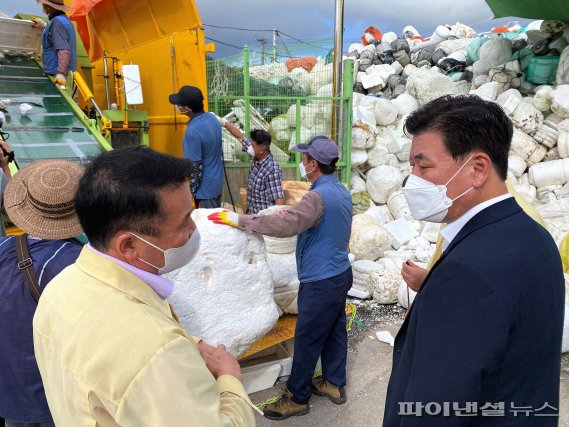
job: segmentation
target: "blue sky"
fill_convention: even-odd
[[[259,30],[276,29],[300,40],[315,40],[333,37],[335,0],[240,0],[195,0],[203,24],[224,27],[236,27],[260,31],[243,31],[205,26],[206,36],[236,46],[247,44],[252,48],[259,48],[257,37],[265,37],[270,45],[272,38],[271,32]],[[344,35],[345,46],[357,41],[367,26],[374,25],[383,32],[392,31],[399,35],[405,25],[413,25],[424,36],[430,36],[438,24],[453,24],[459,21],[472,27],[478,32],[488,30],[492,27],[503,24],[516,18],[492,19],[492,12],[483,0],[423,0],[419,2],[395,0],[345,0]],[[41,15],[41,7],[33,0],[0,0],[0,11],[9,16],[19,12]],[[218,43],[215,58],[239,53],[241,50]],[[291,38],[283,35],[283,39],[288,43],[296,42]],[[523,24],[530,20],[518,20]]]

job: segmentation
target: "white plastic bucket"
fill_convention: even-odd
[[[522,157],[511,155],[509,156],[508,157],[508,170],[513,173],[513,175],[517,178],[518,178],[523,174],[527,167],[526,163]]]
[[[537,146],[535,150],[531,153],[527,161],[527,163],[528,167],[534,165],[535,165],[541,162],[547,153],[547,149],[546,147],[539,144],[536,144]]]
[[[403,192],[399,190],[394,192],[388,197],[387,201],[387,205],[391,213],[395,219],[402,218],[409,219],[413,219],[407,202]]]
[[[559,155],[561,158],[565,158],[569,157],[569,132],[560,132],[558,137],[557,146]]]
[[[562,159],[535,164],[529,168],[529,179],[532,184],[539,188],[555,185],[563,185],[569,182],[569,158]]]

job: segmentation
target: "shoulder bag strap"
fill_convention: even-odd
[[[27,234],[15,236],[16,253],[18,260],[18,268],[23,274],[30,293],[37,304],[42,292],[38,285],[38,279],[33,268],[33,262],[30,255],[27,237]]]

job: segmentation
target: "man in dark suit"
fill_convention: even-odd
[[[440,231],[444,238],[442,256],[429,272],[395,340],[392,372],[388,388],[383,427],[404,426],[556,426],[559,403],[560,358],[564,303],[564,281],[559,253],[553,240],[546,230],[524,213],[506,189],[507,162],[513,130],[511,122],[498,105],[470,95],[440,97],[410,115],[404,128],[413,137],[410,159],[412,172],[403,189],[414,219],[449,224]]]

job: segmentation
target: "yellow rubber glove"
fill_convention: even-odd
[[[47,25],[42,19],[35,17],[34,17],[30,20],[33,22],[32,27],[35,28],[40,28],[45,29]]]
[[[208,219],[217,224],[225,224],[235,228],[239,228],[238,225],[238,221],[239,215],[233,212],[225,210],[225,211],[218,212],[208,215]]]

